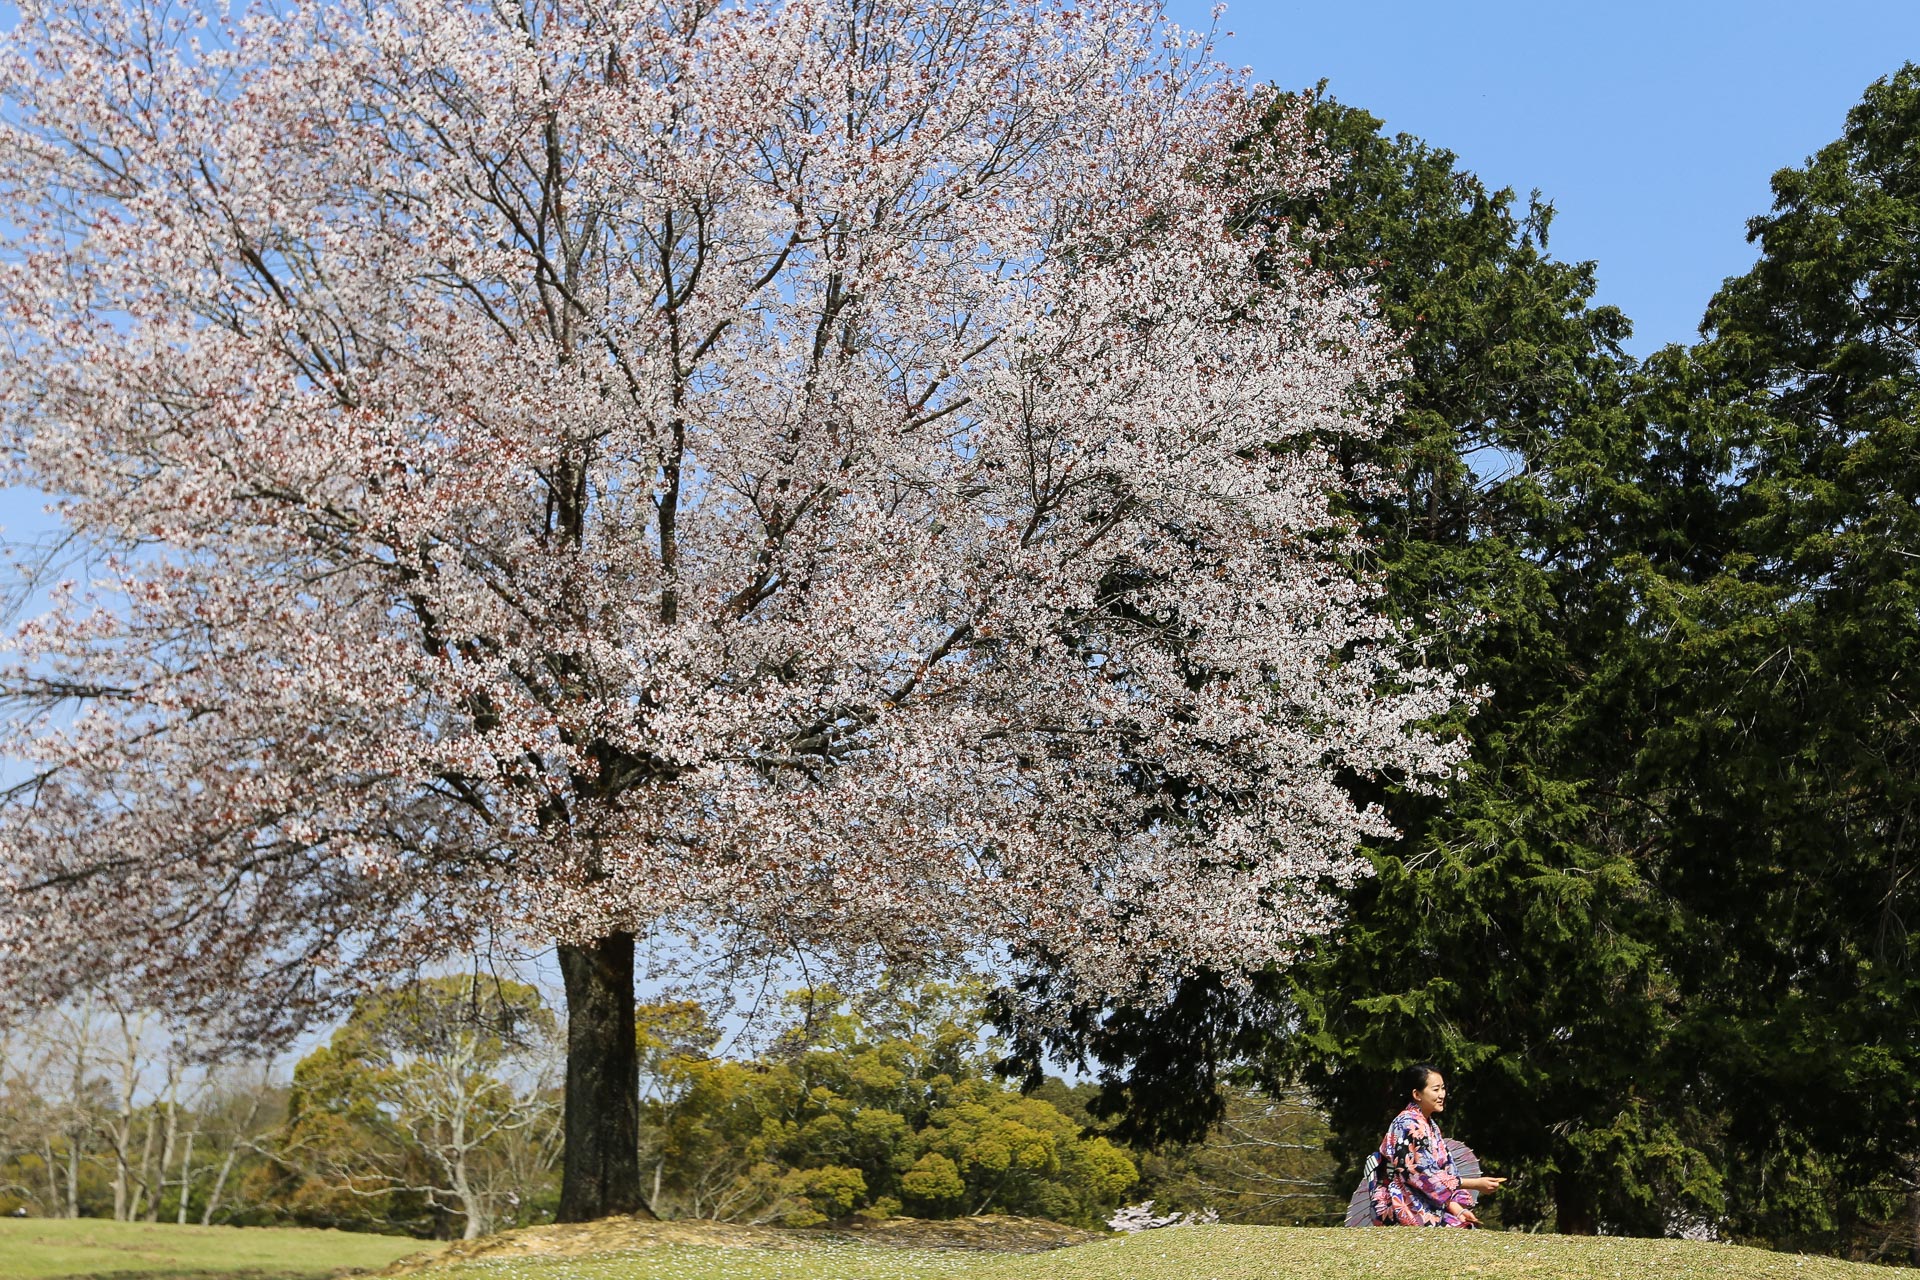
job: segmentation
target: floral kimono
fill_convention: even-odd
[[[1462,1215],[1474,1202],[1473,1194],[1462,1189],[1450,1153],[1436,1122],[1422,1114],[1418,1106],[1411,1104],[1394,1118],[1377,1152],[1371,1177],[1371,1196],[1374,1225],[1400,1225],[1457,1227],[1469,1225]]]

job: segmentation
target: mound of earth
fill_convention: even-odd
[[[919,1249],[957,1249],[1012,1253],[1037,1253],[1108,1238],[1105,1234],[1044,1220],[1001,1215],[984,1215],[964,1218],[931,1220],[900,1217],[874,1222],[856,1221],[853,1226],[837,1228],[839,1233],[865,1241]]]
[[[567,1258],[640,1251],[672,1245],[751,1249],[804,1249],[835,1240],[857,1240],[864,1243],[914,1249],[949,1249],[1009,1253],[1037,1253],[1104,1238],[1102,1234],[1048,1221],[998,1215],[945,1220],[902,1218],[802,1229],[742,1225],[705,1221],[663,1221],[633,1217],[610,1218],[588,1223],[558,1223],[514,1229],[452,1244],[435,1253],[410,1255],[377,1274],[398,1277],[478,1260],[497,1262],[526,1257]]]

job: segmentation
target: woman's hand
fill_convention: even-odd
[[[1472,1177],[1461,1180],[1459,1185],[1463,1189],[1484,1194],[1497,1191],[1506,1180],[1502,1177]]]

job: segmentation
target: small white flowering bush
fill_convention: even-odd
[[[1666,1238],[1705,1242],[1717,1242],[1722,1239],[1716,1223],[1709,1219],[1676,1209],[1669,1215],[1665,1229]]]
[[[1156,1216],[1153,1212],[1154,1201],[1150,1199],[1138,1204],[1123,1206],[1108,1221],[1108,1226],[1114,1231],[1129,1234],[1168,1227],[1213,1224],[1219,1221],[1219,1212],[1211,1207],[1192,1213],[1175,1212]]]

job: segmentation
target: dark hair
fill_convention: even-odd
[[[1423,1062],[1409,1065],[1400,1072],[1398,1078],[1398,1105],[1404,1107],[1409,1101],[1413,1093],[1425,1088],[1430,1077],[1439,1073],[1438,1068]]]

